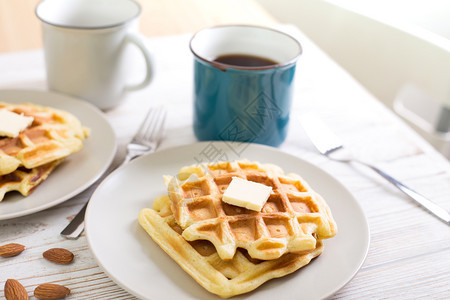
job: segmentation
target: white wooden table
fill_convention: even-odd
[[[315,112],[334,128],[356,155],[375,164],[450,211],[450,163],[367,92],[360,85],[294,27],[283,27],[298,37],[304,48],[304,53],[297,66],[296,89],[292,112],[292,121],[288,138],[280,149],[312,162],[337,178],[352,192],[365,211],[371,229],[371,243],[368,256],[362,268],[352,281],[335,294],[334,298],[450,299],[450,228],[423,210],[389,184],[367,169],[331,161],[315,152],[295,117],[304,112]],[[84,235],[77,240],[66,240],[58,234],[87,200],[91,189],[60,205],[35,214],[0,222],[0,244],[16,242],[27,246],[27,251],[14,258],[0,258],[0,297],[3,297],[4,282],[9,278],[17,279],[24,285],[30,295],[38,284],[49,282],[65,285],[73,291],[67,299],[129,299],[133,297],[117,285],[101,270],[92,256]],[[113,164],[117,164],[124,155],[124,146],[136,130],[149,106],[164,105],[169,109],[167,135],[160,149],[196,141],[192,131],[192,58],[188,48],[189,35],[152,39],[147,41],[155,55],[157,73],[154,82],[147,88],[129,95],[128,99],[120,106],[105,114],[117,133],[119,149]],[[46,90],[43,52],[38,50],[0,55],[0,89],[14,88]],[[63,247],[75,253],[76,263],[64,266],[54,264],[42,259],[42,252],[53,247]]]

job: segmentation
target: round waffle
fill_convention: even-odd
[[[176,222],[170,208],[168,196],[163,196],[156,199],[153,205],[153,209],[143,209],[139,214],[139,223],[159,246],[202,286],[210,292],[226,298],[252,291],[268,280],[281,277],[291,273],[305,266],[314,258],[321,254],[323,250],[322,242],[318,241],[314,249],[298,253],[288,253],[277,259],[265,261],[251,258],[245,250],[239,249],[231,260],[227,261],[221,260],[214,246],[207,241],[201,241],[188,242],[181,235],[182,230]]]
[[[237,248],[246,249],[251,258],[267,260],[276,259],[288,252],[298,252],[316,249],[317,240],[333,237],[337,232],[337,227],[328,206],[321,196],[312,190],[306,181],[296,174],[286,174],[277,166],[241,160],[232,162],[222,162],[208,165],[184,167],[179,172],[177,178],[172,178],[168,183],[168,189],[171,202],[171,208],[178,224],[183,230],[182,235],[187,241],[208,240],[213,244],[222,260],[229,260],[233,258]],[[222,195],[231,181],[232,177],[238,177],[272,187],[272,192],[267,202],[259,212],[228,204],[222,201]]]
[[[0,137],[0,176],[11,173],[21,166],[23,166],[28,169],[32,169],[65,157],[82,149],[82,141],[87,137],[89,133],[88,129],[82,127],[78,119],[70,113],[60,110],[28,103],[20,104],[11,104],[0,102],[0,109],[5,109],[20,114],[33,117],[34,119],[33,123],[15,138],[5,137]]]
[[[28,196],[41,182],[45,180],[54,169],[62,160],[57,160],[50,163],[31,169],[26,169],[21,167],[10,173],[5,175],[0,175],[0,201],[2,201],[6,193],[12,191],[16,191],[20,192],[24,196]]]

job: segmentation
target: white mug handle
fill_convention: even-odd
[[[137,34],[132,33],[128,33],[125,38],[125,41],[133,44],[137,46],[141,51],[144,57],[146,65],[146,75],[143,81],[139,83],[131,85],[126,86],[125,89],[127,91],[132,91],[144,88],[150,83],[153,77],[153,60],[151,54],[145,45],[143,40],[141,36]]]

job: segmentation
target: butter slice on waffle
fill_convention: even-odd
[[[45,180],[54,169],[63,159],[52,162],[32,169],[26,169],[22,167],[17,169],[11,173],[4,175],[0,175],[0,201],[2,201],[6,193],[12,191],[16,191],[20,192],[24,196],[28,196],[41,182]]]
[[[182,230],[176,222],[170,208],[170,202],[167,196],[163,196],[156,199],[153,205],[153,209],[143,209],[139,215],[139,223],[159,246],[178,264],[203,287],[210,292],[226,298],[252,291],[268,280],[284,276],[293,272],[308,264],[314,258],[321,254],[323,250],[322,241],[317,241],[316,248],[298,253],[288,253],[275,260],[263,261],[250,258],[245,251],[238,250],[232,259],[228,261],[221,260],[214,246],[207,241],[200,241],[188,242],[181,235]]]
[[[28,103],[20,104],[12,104],[0,102],[0,109],[5,109],[26,116],[30,116],[34,118],[33,124],[20,133],[18,137],[13,138],[7,137],[0,137],[0,175],[10,174],[21,166],[30,169],[64,158],[73,153],[82,149],[82,141],[87,137],[89,133],[88,129],[82,127],[78,119],[70,113],[60,110]]]
[[[288,252],[292,253],[309,250],[314,250],[317,246],[317,240],[333,237],[337,232],[337,226],[326,203],[299,175],[291,174],[285,175],[279,167],[272,165],[241,160],[232,162],[223,162],[209,165],[185,167],[180,170],[177,177],[170,180],[168,187],[172,210],[176,221],[183,230],[182,237],[189,241],[208,240],[213,244],[222,260],[229,260],[233,258],[237,248],[244,248],[252,258],[266,260],[276,259]],[[222,201],[222,195],[231,181],[235,176],[272,187],[272,193],[260,212],[250,210],[228,204]]]

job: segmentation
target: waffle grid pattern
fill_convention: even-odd
[[[20,114],[34,118],[32,125],[20,133],[17,138],[0,137],[0,175],[10,174],[21,166],[30,169],[40,166],[65,157],[82,149],[82,142],[89,133],[87,129],[82,127],[78,119],[69,113],[64,111],[32,104],[11,104],[0,102],[0,109],[5,109]]]
[[[26,169],[22,167],[17,169],[11,173],[4,175],[0,175],[0,201],[2,201],[6,193],[13,191],[18,191],[24,196],[28,196],[41,182],[45,180],[54,169],[62,160],[57,160],[50,163],[31,169]]]
[[[181,169],[177,177],[170,180],[168,188],[174,214],[176,220],[183,230],[182,236],[188,241],[209,240],[215,247],[219,256],[223,260],[231,260],[235,255],[237,248],[244,248],[252,258],[267,260],[276,259],[288,252],[296,252],[315,249],[318,239],[330,238],[336,234],[336,226],[326,203],[300,176],[293,174],[284,175],[281,169],[272,165],[264,165],[243,160],[242,161],[226,162],[208,165],[187,167]],[[224,203],[221,199],[223,193],[234,176],[271,186],[273,190],[267,202],[259,213],[254,211]]]

